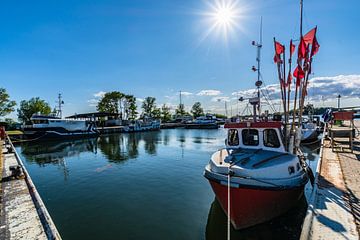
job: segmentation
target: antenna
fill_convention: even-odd
[[[179,94],[180,102],[180,106],[182,103],[182,92],[181,89],[179,93],[181,94]]]

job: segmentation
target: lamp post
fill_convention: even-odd
[[[341,96],[340,93],[337,97],[338,101],[338,107],[337,105],[338,108],[338,112],[340,109],[340,100]]]

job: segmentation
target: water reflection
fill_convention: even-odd
[[[158,132],[147,132],[143,133],[117,134],[105,135],[98,138],[64,141],[35,142],[27,143],[21,145],[21,152],[29,162],[34,162],[42,166],[49,164],[64,164],[64,158],[75,156],[85,152],[91,152],[97,155],[98,148],[102,154],[105,155],[108,161],[114,163],[119,163],[129,159],[137,158],[139,155],[139,146],[143,146],[145,152],[150,155],[157,155],[157,145],[160,143],[167,145],[169,141],[169,136],[165,134],[161,138]]]
[[[58,166],[60,171],[62,171],[64,175],[64,179],[67,180],[69,174],[69,170],[66,163],[66,158],[76,156],[83,152],[91,152],[95,154],[97,153],[97,141],[94,137],[93,139],[87,139],[67,141],[63,141],[31,142],[25,143],[21,145],[21,154],[26,158],[28,162],[35,163],[42,167],[49,164]]]
[[[34,162],[42,166],[49,164],[57,164],[64,161],[64,158],[78,155],[82,152],[90,152],[97,153],[97,138],[89,139],[66,141],[59,141],[37,142],[25,143],[21,145],[21,152],[26,158],[28,162]]]
[[[230,234],[232,239],[243,239],[241,240],[249,239],[253,240],[262,239],[298,239],[301,231],[301,227],[307,208],[307,203],[305,197],[302,197],[299,202],[295,207],[285,214],[268,222],[249,228],[242,230],[235,230],[232,226]],[[212,202],[208,217],[206,228],[206,240],[218,240],[227,239],[227,218],[218,201],[216,199]]]

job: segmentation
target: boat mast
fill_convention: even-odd
[[[180,106],[182,103],[182,91],[180,89],[179,95],[180,101]]]
[[[257,68],[253,67],[252,69],[257,72],[257,80],[255,84],[255,85],[257,88],[257,97],[256,101],[258,102],[252,102],[254,114],[254,121],[256,121],[256,108],[258,108],[259,116],[260,114],[260,88],[262,84],[262,81],[260,80],[261,76],[260,67],[261,69],[261,57],[262,39],[262,18],[261,16],[260,27],[260,34],[259,41],[258,43],[254,41],[251,44],[257,48],[257,55],[256,59],[257,63]]]
[[[60,92],[58,95],[58,115],[61,119],[62,117],[62,106],[64,103],[63,99],[62,101],[62,96]]]

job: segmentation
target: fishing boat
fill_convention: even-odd
[[[188,123],[186,123],[185,128],[192,129],[218,129],[219,127],[216,117],[212,115],[208,114],[207,115],[198,117],[195,120]]]
[[[232,224],[236,229],[240,229],[255,225],[264,222],[284,213],[292,207],[303,194],[304,186],[308,181],[308,176],[298,156],[287,151],[282,140],[282,123],[273,121],[262,121],[252,122],[231,123],[225,124],[224,128],[228,129],[228,135],[225,148],[217,151],[212,155],[209,163],[205,168],[204,176],[208,179],[215,194],[224,211],[228,214],[228,205],[230,200],[230,216]],[[228,194],[230,194],[230,199],[228,199]]]
[[[293,74],[296,79],[295,93],[291,94],[290,88],[292,83],[291,60],[295,47],[290,40],[289,59],[285,59],[285,46],[274,40],[275,55],[274,60],[277,66],[280,84],[282,105],[284,113],[284,121],[271,121],[266,117],[260,119],[260,89],[262,82],[260,71],[260,51],[262,46],[261,35],[262,30],[260,26],[260,43],[252,42],[257,48],[257,67],[251,68],[259,74],[255,85],[257,89],[257,96],[248,99],[253,108],[253,116],[251,120],[225,124],[223,128],[228,129],[228,133],[224,148],[217,151],[213,154],[205,168],[204,175],[208,180],[218,201],[228,218],[228,226],[231,222],[235,229],[242,229],[265,222],[286,212],[294,206],[303,195],[304,187],[310,179],[313,184],[313,176],[311,170],[305,161],[305,157],[300,148],[300,144],[302,132],[302,113],[304,109],[304,102],[313,58],[319,47],[315,37],[316,27],[304,36],[302,34],[302,27],[300,27],[300,41],[298,52],[297,67]],[[299,118],[298,122],[290,121],[290,96],[294,98],[292,109],[293,119]],[[288,75],[285,69],[285,63],[289,63],[289,70]],[[301,11],[302,17],[302,1],[300,1]],[[231,229],[228,227],[228,235]]]
[[[319,133],[319,129],[317,125],[316,127],[316,124],[309,121],[305,122],[303,120],[302,127],[302,133],[301,142],[305,142],[304,143],[315,141],[318,140]]]
[[[156,119],[148,118],[148,117],[143,119],[131,121],[128,125],[124,126],[123,132],[135,132],[150,131],[154,131],[159,130],[161,125],[161,121]]]
[[[299,124],[299,119],[297,119],[295,120],[295,124],[297,124],[301,126],[301,142],[303,143],[307,143],[312,142],[318,140],[319,132],[320,132],[318,126],[314,123],[309,120],[311,119],[305,118],[303,117],[301,124]],[[290,123],[292,122],[290,119]]]
[[[96,128],[95,123],[91,122],[92,121],[78,120],[62,119],[58,117],[49,115],[33,115],[30,120],[32,124],[24,126],[23,131],[26,139],[31,140],[38,140],[61,139],[68,139],[88,137],[95,137],[99,135],[99,133]]]

